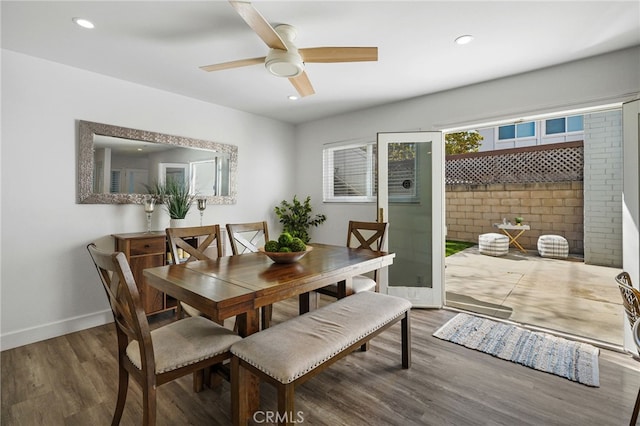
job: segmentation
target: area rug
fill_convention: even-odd
[[[539,332],[530,331],[520,327],[471,315],[459,313],[436,331],[433,335],[438,338],[448,341],[535,369],[557,375],[588,386],[599,387],[599,374],[598,363],[599,349],[589,344],[581,343]]]

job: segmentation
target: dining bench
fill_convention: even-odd
[[[244,338],[231,347],[231,383],[233,420],[235,425],[246,425],[249,419],[249,406],[248,383],[252,374],[276,387],[278,403],[277,422],[282,425],[299,423],[301,413],[294,413],[294,387],[313,377],[335,362],[362,346],[374,337],[401,320],[402,369],[409,369],[411,361],[410,316],[411,303],[405,299],[375,292],[366,291],[352,295]]]

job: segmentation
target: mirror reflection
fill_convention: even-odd
[[[170,179],[189,183],[190,192],[201,198],[205,198],[212,204],[235,204],[235,175],[237,164],[237,146],[230,145],[84,121],[79,121],[79,202],[84,203],[142,203],[144,195],[157,183],[163,184]]]

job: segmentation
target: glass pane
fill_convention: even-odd
[[[583,115],[580,115],[576,116],[568,117],[567,122],[567,131],[569,132],[578,131],[582,131],[584,130],[583,125]]]
[[[521,123],[517,125],[517,132],[516,134],[518,138],[527,137],[531,137],[535,136],[535,123],[533,122],[528,122],[526,123]]]
[[[391,225],[388,236],[388,250],[397,254],[394,262],[389,268],[389,287],[419,287],[432,288],[433,284],[432,211],[432,142],[421,143],[398,143],[393,152],[389,148],[389,205],[388,220]],[[392,170],[399,162],[408,160],[392,160],[396,149],[413,158],[411,167],[414,171],[415,176],[410,189],[414,195],[411,202],[397,202],[392,197],[392,185],[397,185],[392,179]]]
[[[548,135],[550,134],[565,133],[565,118],[559,118],[555,119],[552,119],[546,120],[546,134]]]
[[[416,168],[416,147],[414,143],[395,143],[389,144],[388,185],[388,193],[390,198],[407,197],[411,197],[415,196]]]
[[[499,138],[500,140],[507,139],[511,139],[515,138],[515,125],[509,125],[507,126],[500,126],[499,129]]]

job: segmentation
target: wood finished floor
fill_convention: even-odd
[[[431,334],[456,313],[448,310],[412,310],[412,368],[404,371],[400,366],[400,324],[395,326],[373,340],[369,352],[355,352],[296,389],[296,410],[302,412],[303,424],[320,425],[623,425],[628,423],[640,382],[640,364],[628,355],[601,350],[599,362],[601,387],[592,388],[549,374],[534,370],[434,338]],[[2,426],[17,425],[110,425],[116,393],[115,331],[110,324],[1,352],[1,422]],[[231,425],[229,384],[223,381],[220,386],[195,394],[191,390],[191,377],[186,377],[160,387],[158,391],[158,425]],[[137,384],[131,383],[121,425],[139,425],[141,421],[141,393]],[[296,315],[297,302],[290,300],[274,305],[274,323]],[[276,406],[275,391],[270,385],[262,384],[261,410],[274,410]],[[159,317],[155,324],[168,320]]]

